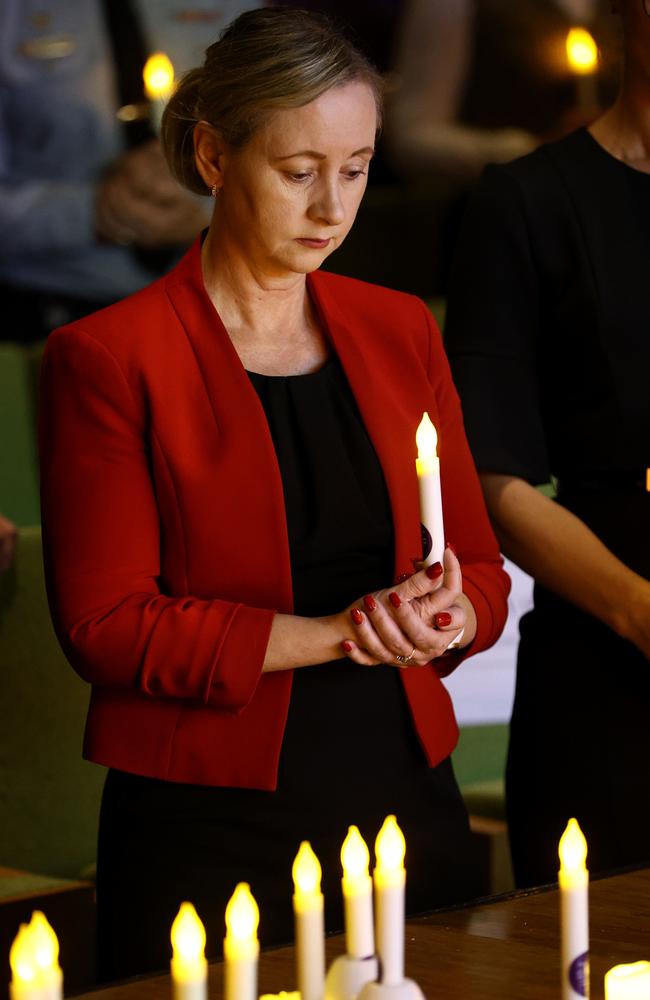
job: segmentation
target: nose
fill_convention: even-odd
[[[330,226],[339,225],[345,220],[345,209],[338,182],[339,181],[324,179],[315,192],[315,195],[309,206],[309,215],[311,219],[325,223]]]

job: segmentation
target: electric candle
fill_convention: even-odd
[[[376,918],[377,948],[381,969],[381,983],[389,985],[402,983],[404,976],[404,946],[405,872],[404,866],[405,840],[394,815],[389,815],[384,822],[375,842],[376,864],[373,875],[377,909]]]
[[[639,961],[635,963],[616,965],[606,973],[604,978],[605,992],[605,1000],[650,1000],[650,961]]]
[[[207,996],[207,963],[204,953],[206,938],[205,929],[192,904],[188,902],[183,902],[171,927],[171,939],[173,950],[173,956],[171,962],[171,971],[174,1000],[204,1000]]]
[[[443,561],[445,543],[440,480],[440,463],[437,453],[437,433],[428,413],[424,412],[416,433],[416,441],[418,452],[416,468],[418,478],[420,505],[420,515],[422,535],[423,561],[426,566]]]
[[[371,956],[374,952],[373,910],[372,903],[372,881],[368,872],[369,860],[368,848],[356,825],[350,827],[341,849],[341,859],[344,871],[342,882],[345,912],[346,951],[349,956],[361,959]]]
[[[595,73],[598,62],[598,53],[596,44],[590,32],[585,27],[572,27],[566,35],[565,45],[568,65],[576,77],[578,105],[586,112],[593,112],[597,107],[596,78]]]
[[[63,981],[62,972],[58,963],[59,945],[56,935],[43,913],[39,911],[34,911],[29,924],[22,924],[10,950],[10,964],[12,972],[12,979],[10,985],[10,1000],[62,1000],[63,992]]]
[[[258,907],[247,883],[238,883],[225,911],[226,933],[224,944],[224,1000],[257,1000],[257,967],[259,952],[259,942],[257,936],[259,917]]]
[[[173,66],[166,54],[160,52],[152,54],[147,60],[143,70],[143,77],[145,85],[145,93],[151,103],[150,114],[152,125],[157,133],[160,131],[161,121],[165,105],[172,93],[174,85],[174,71]]]
[[[587,843],[576,820],[571,818],[559,842],[560,869],[559,874],[561,917],[561,948],[562,994],[563,1000],[576,1000],[589,996],[589,979],[588,872],[586,868]]]
[[[295,921],[297,976],[298,989],[302,1000],[322,1000],[324,989],[325,965],[324,938],[324,900],[320,887],[322,870],[318,859],[307,841],[303,841],[294,860],[292,871],[294,886],[293,904]]]

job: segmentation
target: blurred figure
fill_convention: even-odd
[[[118,0],[0,0],[0,225],[5,238],[0,249],[0,304],[4,314],[16,317],[12,324],[4,322],[1,338],[26,341],[46,336],[51,328],[136,291],[164,272],[209,219],[208,207],[172,179],[143,105],[142,69],[149,53],[162,50],[171,58],[177,77],[194,64],[207,45],[240,10],[261,5],[235,0]],[[135,120],[119,120],[119,108],[128,108]]]
[[[12,563],[15,552],[17,533],[16,526],[0,513],[0,572],[6,571]]]
[[[504,553],[536,579],[533,611],[522,619],[506,784],[508,817],[516,880],[523,887],[557,878],[557,843],[569,817],[576,816],[589,843],[589,869],[598,872],[649,861],[650,781],[650,397],[648,392],[650,304],[647,287],[650,259],[650,0],[619,0],[624,36],[624,69],[620,91],[612,107],[595,122],[512,163],[487,168],[466,217],[452,274],[446,324],[446,345],[463,402],[465,422],[487,502]],[[534,487],[552,478],[558,483],[555,502]]]

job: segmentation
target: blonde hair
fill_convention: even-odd
[[[243,148],[274,110],[304,106],[331,88],[355,81],[367,83],[374,95],[380,122],[382,103],[382,78],[364,55],[321,14],[290,8],[251,9],[237,17],[207,50],[204,65],[190,71],[184,76],[166,108],[162,120],[161,141],[171,172],[180,183],[195,193],[206,194],[206,186],[195,166],[192,132],[198,121],[206,121],[218,129],[228,144],[235,148]]]

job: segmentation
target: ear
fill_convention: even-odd
[[[195,125],[193,132],[194,151],[196,168],[209,190],[216,186],[217,190],[222,188],[225,164],[228,157],[229,148],[218,129],[203,120]]]

